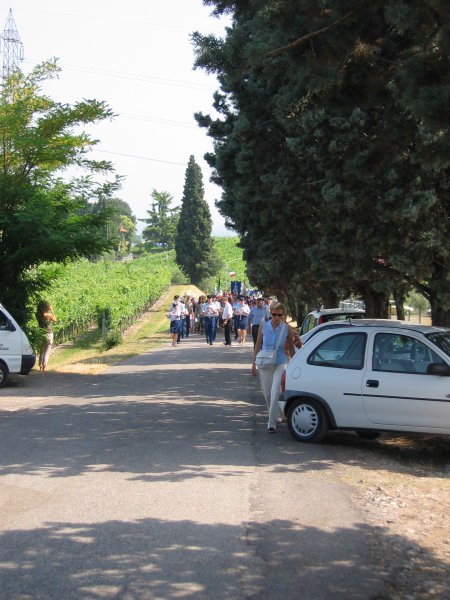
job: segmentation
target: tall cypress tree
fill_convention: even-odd
[[[184,189],[175,245],[176,255],[176,260],[181,269],[189,278],[192,284],[200,285],[201,281],[217,272],[220,268],[220,262],[211,236],[212,222],[210,211],[207,203],[204,198],[204,190],[201,169],[196,163],[193,155],[191,155],[186,171]]]
[[[214,107],[220,118],[196,114],[197,120],[214,140],[214,152],[205,157],[213,169],[214,181],[224,189],[218,208],[232,227],[238,231],[252,281],[266,288],[295,290],[299,299],[322,300],[328,305],[329,289],[339,297],[352,293],[363,296],[370,316],[386,316],[389,294],[400,295],[414,286],[430,300],[434,324],[450,324],[449,161],[450,130],[448,105],[450,29],[448,25],[448,0],[353,0],[320,2],[280,0],[203,0],[215,8],[214,14],[231,13],[233,22],[224,39],[193,34],[197,66],[216,74],[222,91],[215,94]]]

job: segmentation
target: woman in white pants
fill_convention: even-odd
[[[269,414],[268,425],[268,433],[275,433],[280,412],[278,400],[281,389],[281,376],[289,360],[295,353],[294,344],[293,331],[291,327],[284,322],[285,312],[283,303],[274,303],[271,307],[271,319],[260,326],[258,333],[258,337],[255,346],[252,367],[252,375],[256,377],[256,356],[260,349],[270,351],[276,350],[276,358],[275,365],[258,369],[260,377],[262,392],[266,401]]]

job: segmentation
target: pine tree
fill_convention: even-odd
[[[186,171],[184,189],[179,221],[177,228],[177,236],[175,241],[176,261],[182,270],[194,285],[200,285],[203,280],[218,272],[220,268],[220,262],[211,236],[212,222],[210,211],[207,203],[204,198],[204,192],[201,169],[196,163],[194,158],[191,154]]]
[[[144,241],[148,242],[152,246],[157,246],[169,249],[173,249],[175,240],[180,208],[178,207],[171,208],[173,197],[167,191],[159,192],[154,188],[151,195],[153,200],[151,210],[147,211],[149,219],[142,219],[147,225],[143,231],[142,236]]]

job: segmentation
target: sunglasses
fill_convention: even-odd
[[[272,313],[272,316],[282,317],[283,315],[283,313],[273,313],[272,311],[271,315]]]

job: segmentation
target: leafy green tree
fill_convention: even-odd
[[[79,257],[97,255],[110,247],[110,242],[102,235],[110,212],[104,209],[96,214],[86,211],[87,202],[95,195],[96,184],[88,178],[81,180],[62,180],[62,172],[72,166],[76,166],[88,172],[106,173],[112,169],[109,163],[89,160],[86,153],[97,143],[81,130],[84,125],[113,117],[112,112],[104,103],[96,100],[83,100],[72,106],[58,103],[41,93],[42,81],[57,75],[59,69],[53,61],[37,66],[28,76],[16,71],[4,84],[0,91],[0,152],[2,157],[0,168],[0,298],[21,323],[25,323],[30,309],[30,300],[36,292],[42,292],[48,284],[48,277],[38,273],[35,267],[44,262],[60,262]]]
[[[217,273],[221,267],[220,261],[211,235],[212,223],[210,211],[207,203],[204,198],[204,190],[201,170],[191,154],[186,171],[183,196],[175,243],[176,260],[181,269],[194,285],[200,285],[201,281]]]
[[[173,249],[174,247],[176,232],[179,216],[180,208],[176,207],[172,208],[173,197],[167,191],[159,192],[154,188],[151,194],[153,200],[151,210],[147,211],[149,219],[142,219],[147,225],[143,231],[142,236],[143,240],[152,245],[162,247],[168,249]]]

